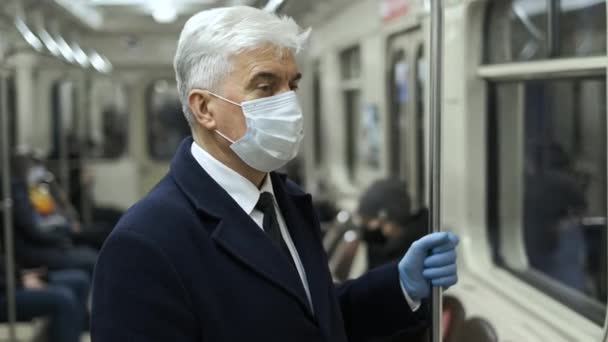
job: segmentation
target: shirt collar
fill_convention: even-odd
[[[260,190],[250,181],[238,173],[222,163],[202,148],[194,141],[191,146],[191,153],[200,166],[205,170],[213,180],[219,184],[249,216],[257,203],[262,192],[270,192],[274,197],[274,193],[271,178],[267,174]]]

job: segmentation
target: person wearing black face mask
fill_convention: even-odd
[[[405,251],[407,251],[414,242],[426,234],[428,225],[428,210],[424,207],[412,213],[412,206],[405,182],[394,179],[383,179],[375,182],[364,192],[360,199],[357,213],[360,219],[360,235],[367,248],[367,269],[372,269],[399,260]],[[428,325],[425,321],[412,326],[406,331],[389,338],[375,339],[372,342],[423,341],[428,341],[427,331]]]
[[[411,202],[407,190],[406,182],[391,179],[375,181],[364,193],[360,199],[358,213],[361,220],[361,239],[366,242],[367,250],[368,267],[373,268],[399,259],[412,243],[425,234],[427,229],[428,211],[423,208],[414,213],[411,212]]]

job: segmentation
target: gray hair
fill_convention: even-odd
[[[194,121],[188,103],[188,95],[192,89],[197,88],[216,91],[224,77],[231,71],[231,56],[260,46],[269,43],[280,48],[286,48],[296,54],[301,51],[310,34],[310,29],[303,31],[291,17],[280,17],[276,14],[252,7],[242,6],[233,7],[217,8],[199,12],[189,19],[181,32],[174,60],[174,66],[179,94],[184,114],[189,124]]]

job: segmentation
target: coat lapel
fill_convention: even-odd
[[[305,292],[298,275],[291,264],[282,252],[277,248],[257,225],[247,216],[238,214],[231,218],[222,220],[211,236],[226,252],[259,275],[288,293],[298,301],[304,311],[312,318]]]
[[[320,228],[314,213],[311,196],[305,193],[291,194],[285,186],[285,178],[281,175],[271,174],[276,197],[306,273],[314,311],[318,323],[325,336],[329,336],[330,327],[329,306],[330,299],[329,292],[334,290],[333,285],[326,275],[327,261],[324,257],[321,240],[317,233]]]
[[[191,154],[190,150],[193,140],[189,137],[182,142],[171,165],[170,175],[182,192],[186,195],[197,210],[217,223],[211,234],[212,239],[230,256],[265,280],[287,293],[297,301],[312,320],[307,298],[299,277],[288,260],[241,207],[204,171]]]

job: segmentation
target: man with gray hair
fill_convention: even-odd
[[[392,335],[426,319],[420,302],[429,296],[431,286],[447,287],[456,283],[456,235],[449,233],[433,234],[418,240],[399,262],[376,269],[358,279],[338,285],[333,284],[320,238],[319,222],[314,212],[310,196],[284,177],[274,172],[296,156],[303,137],[303,115],[295,93],[301,76],[294,59],[309,36],[291,19],[249,7],[238,6],[204,11],[193,16],[186,24],[180,36],[174,64],[183,111],[191,127],[192,137],[184,140],[175,155],[169,172],[147,196],[127,211],[107,241],[100,255],[95,274],[93,296],[92,341],[178,341],[254,341],[333,342],[362,341]]]

